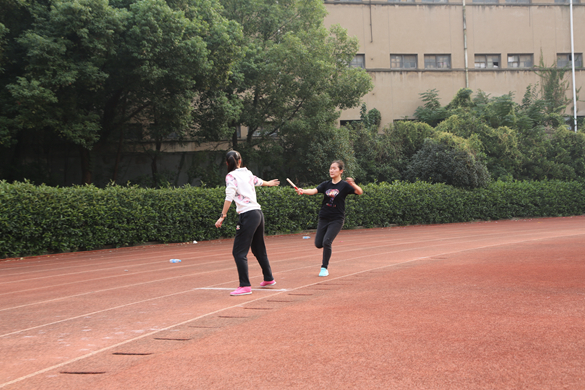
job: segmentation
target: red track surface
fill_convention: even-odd
[[[11,389],[357,389],[585,389],[585,216],[344,231],[335,240],[329,278],[318,278],[321,252],[300,235],[267,237],[268,252],[278,285],[266,289],[254,288],[252,296],[230,297],[228,292],[237,286],[237,273],[231,254],[231,240],[127,248],[45,256],[0,262],[0,388]],[[250,253],[250,276],[255,287],[262,279],[256,261]],[[183,259],[179,264],[168,263],[171,258]]]

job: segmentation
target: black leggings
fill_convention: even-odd
[[[264,281],[272,281],[273,277],[266,250],[264,239],[264,217],[261,210],[252,210],[239,215],[236,234],[233,245],[233,254],[237,267],[239,278],[240,287],[246,287],[251,286],[248,274],[248,268],[247,255],[250,247],[259,264],[262,269]]]
[[[327,268],[331,257],[332,251],[331,247],[334,240],[342,228],[344,224],[344,219],[336,220],[327,220],[319,218],[319,219],[315,241],[315,246],[318,248],[323,248],[322,268]]]

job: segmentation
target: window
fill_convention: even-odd
[[[264,136],[277,137],[278,135],[278,130],[273,132],[272,127],[273,126],[269,123],[264,126],[260,126],[253,132],[252,136],[255,137],[266,137]]]
[[[363,121],[361,120],[340,120],[340,127],[346,126],[347,125],[351,125],[355,124],[360,123]]]
[[[555,0],[555,3],[560,4],[568,4],[571,2],[568,0]],[[580,0],[573,0],[573,4],[579,4],[580,2]]]
[[[421,0],[421,2],[426,3],[448,3],[448,1],[446,0]]]
[[[417,69],[417,55],[391,55],[391,69]]]
[[[533,66],[533,55],[531,54],[510,54],[512,55],[508,55],[508,68],[532,68]]]
[[[365,69],[365,55],[363,54],[357,54],[351,62],[349,66],[352,67],[357,67]]]
[[[530,4],[530,0],[506,0],[505,2],[508,4]]]
[[[497,0],[473,0],[473,3],[477,3],[492,4],[498,4],[499,1]]]
[[[414,0],[388,0],[388,2],[395,3],[405,2],[409,3],[413,3],[416,1]]]
[[[557,54],[557,67],[559,68],[570,67],[572,66],[572,60],[570,52],[569,54]],[[578,68],[582,68],[583,66],[583,57],[582,53],[575,53],[575,67]]]
[[[451,69],[451,55],[425,55],[424,58],[425,65],[425,69]]]
[[[485,55],[475,54],[475,69],[495,69],[500,68],[501,59],[499,54],[493,55]]]

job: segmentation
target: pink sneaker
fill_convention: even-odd
[[[251,287],[247,286],[249,287],[239,287],[235,290],[230,293],[231,296],[234,296],[247,295],[252,293],[251,288]]]
[[[276,284],[276,281],[274,280],[270,281],[264,281],[260,283],[260,286],[263,287],[272,286]]]

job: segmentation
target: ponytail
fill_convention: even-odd
[[[238,163],[241,159],[241,157],[240,153],[234,150],[232,150],[226,153],[226,160],[228,167],[228,172],[231,172],[238,168]]]

